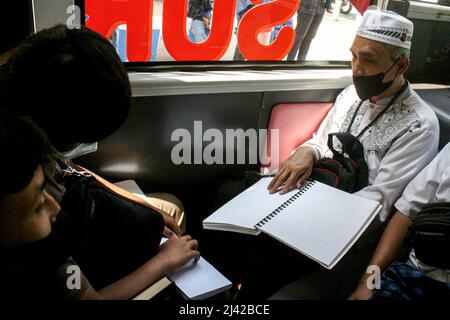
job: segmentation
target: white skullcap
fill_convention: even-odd
[[[372,10],[368,9],[364,14],[362,18],[361,23],[356,33],[361,37],[389,44],[395,46],[410,49],[411,47],[411,41],[413,33],[413,23],[406,18],[396,13],[391,11]]]

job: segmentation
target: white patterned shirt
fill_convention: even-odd
[[[359,138],[364,147],[364,153],[369,172],[369,185],[354,194],[359,196],[377,201],[383,205],[379,218],[382,222],[389,218],[394,208],[394,203],[401,195],[406,186],[437,154],[439,138],[439,125],[436,116],[431,108],[412,90],[409,84],[406,88],[397,98],[388,111],[383,114],[378,121]],[[360,100],[353,85],[343,90],[337,98],[335,104],[326,117],[313,137],[302,145],[313,148],[316,160],[325,157],[333,157],[327,146],[328,134],[346,130]],[[352,126],[350,133],[356,136],[387,107],[393,97],[386,97],[375,104],[368,100],[364,101]]]

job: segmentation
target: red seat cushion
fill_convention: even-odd
[[[333,105],[333,103],[297,103],[295,104],[280,104],[275,106],[272,110],[268,128],[268,136],[265,151],[269,149],[269,158],[271,147],[271,129],[279,129],[279,162],[272,161],[267,165],[266,151],[262,160],[263,171],[267,172],[275,169],[290,156],[291,152],[306,141],[312,137],[313,133],[317,131],[321,123]]]

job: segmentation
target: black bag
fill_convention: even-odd
[[[352,193],[360,190],[368,185],[368,168],[364,156],[364,150],[362,145],[356,137],[346,132],[341,132],[337,133],[330,133],[328,136],[328,146],[333,154],[333,158],[324,158],[319,160],[314,163],[312,172],[310,178],[316,180],[344,191]],[[334,148],[333,141],[334,136],[338,139],[342,145],[342,154]]]
[[[416,216],[413,220],[408,232],[408,238],[411,245],[414,249],[416,257],[425,264],[439,268],[450,269],[450,202],[442,202],[425,205],[421,211]]]
[[[61,202],[62,211],[71,219],[71,234],[75,236],[74,243],[73,258],[79,264],[81,269],[94,287],[101,288],[131,273],[151,258],[158,253],[161,238],[164,226],[164,221],[160,213],[144,205],[124,197],[109,189],[89,174],[84,172],[78,172],[69,167],[64,169],[59,181],[66,187],[66,192]]]
[[[384,110],[377,115],[366,127],[362,129],[356,137],[351,134],[350,131],[353,125],[357,115],[364,101],[360,101],[353,115],[346,132],[330,133],[328,136],[328,148],[333,152],[333,158],[324,158],[314,163],[312,173],[310,178],[350,193],[357,192],[368,185],[368,169],[364,155],[364,147],[358,139],[371,127],[389,110],[394,103],[408,87],[408,83],[406,80],[402,88],[391,100]],[[335,151],[333,140],[335,136],[342,146],[342,152]]]

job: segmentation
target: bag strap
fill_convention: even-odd
[[[419,228],[421,224],[426,223],[434,223],[443,224],[447,225],[450,224],[450,202],[437,202],[425,204],[421,210],[417,213],[408,229],[406,237],[411,244],[415,243],[414,242],[414,232]],[[433,216],[429,216],[431,215],[436,214]]]
[[[350,157],[350,158],[355,160],[357,159],[364,158],[364,149],[362,145],[359,140],[349,133],[345,132],[339,132],[335,133],[330,133],[328,136],[328,147],[332,152],[334,157],[340,159],[344,158],[343,153],[347,153]],[[342,153],[338,152],[334,147],[333,138],[336,137],[342,145]]]
[[[358,105],[353,115],[350,123],[346,131],[348,133],[350,133],[350,131],[354,123],[356,117],[361,107],[363,102],[365,101],[361,100]]]
[[[91,177],[108,189],[120,196],[144,206],[148,207],[161,214],[162,216],[167,215],[167,213],[151,204],[151,203],[137,196],[132,193],[117,186],[87,169],[79,165],[73,164],[69,165],[63,161],[57,161],[61,168],[64,173],[75,173],[81,176],[87,177]]]
[[[369,171],[364,155],[364,148],[360,141],[351,134],[346,132],[339,132],[335,133],[330,133],[328,136],[328,146],[333,154],[333,159],[337,160],[350,171],[353,172],[355,163],[358,170],[358,174],[362,177],[366,177],[366,178],[361,178],[360,184],[365,186],[367,183],[367,176]],[[335,137],[341,142],[342,146],[342,153],[338,152],[333,145],[333,137]],[[344,156],[344,152],[349,155],[350,159]]]
[[[429,214],[436,214],[435,218],[442,220],[440,221],[445,221],[446,223],[450,223],[450,202],[438,202],[436,203],[432,203],[424,205],[421,211],[419,211],[414,219],[413,219],[415,222],[429,219]]]
[[[386,108],[381,111],[376,117],[376,118],[367,125],[356,137],[358,139],[364,134],[367,129],[375,124],[381,117],[383,115],[388,111],[393,104],[398,98],[406,89],[408,86],[408,81],[405,80],[405,81],[401,89],[390,101]],[[349,133],[352,127],[356,117],[364,101],[361,100],[358,105],[353,115],[349,126],[345,132]]]
[[[150,208],[164,216],[168,214],[167,213],[158,208],[141,198],[113,184],[89,170],[78,165],[73,165],[78,169],[82,172],[86,175],[88,174],[95,178],[95,179],[106,188],[117,194],[122,197],[129,199],[131,201],[133,201]]]
[[[443,208],[447,208],[450,212],[450,202],[437,202],[433,203],[429,203],[424,205],[421,211],[438,208],[440,209]]]

